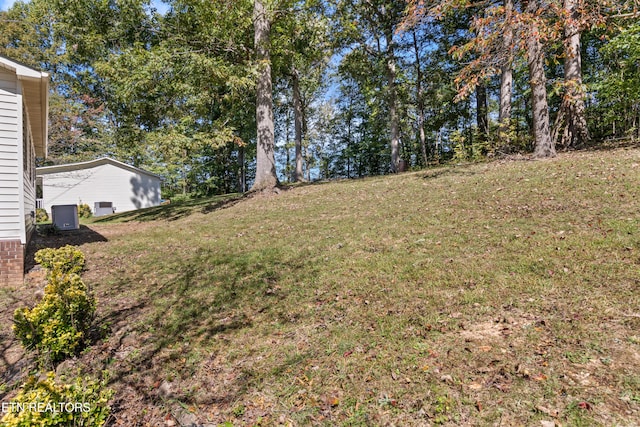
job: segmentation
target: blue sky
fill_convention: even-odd
[[[14,1],[12,0],[0,0],[0,10],[6,11],[9,8],[13,5]]]
[[[168,6],[160,0],[153,0],[152,3],[160,13],[165,13],[168,8]],[[9,9],[15,2],[15,0],[0,0],[0,10],[5,11]]]

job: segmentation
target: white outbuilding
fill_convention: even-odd
[[[161,176],[107,157],[95,160],[83,162],[36,168],[37,182],[42,191],[42,198],[38,201],[39,207],[44,208],[51,216],[51,206],[58,205],[73,205],[88,204],[95,215],[102,215],[106,213],[129,211],[159,205],[161,200],[160,186],[161,182]]]

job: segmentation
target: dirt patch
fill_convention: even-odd
[[[488,344],[498,340],[503,337],[503,332],[508,329],[504,325],[496,321],[488,321],[485,322],[473,324],[460,332],[460,336],[466,341],[481,344]]]

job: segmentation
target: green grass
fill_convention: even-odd
[[[115,213],[111,215],[98,217],[82,218],[80,223],[87,224],[114,223],[136,221],[140,221],[144,222],[162,220],[176,220],[195,212],[199,211],[205,213],[232,205],[244,197],[240,194],[229,194],[199,199],[179,199],[164,205],[119,213]]]
[[[539,425],[543,419],[566,425],[632,425],[640,423],[639,311],[640,251],[638,208],[640,200],[640,150],[564,154],[552,161],[503,162],[444,168],[401,175],[303,186],[269,196],[242,197],[235,195],[89,220],[88,226],[109,241],[82,245],[89,263],[84,282],[91,283],[99,298],[100,321],[111,325],[111,337],[88,352],[80,361],[90,370],[110,370],[121,419],[154,424],[189,409],[201,423],[241,425],[425,425]],[[162,382],[171,383],[171,394],[160,391]]]

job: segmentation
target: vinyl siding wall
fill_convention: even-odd
[[[26,241],[29,241],[35,229],[36,192],[35,177],[36,179],[35,166],[35,149],[28,119],[25,113],[23,116],[23,154],[24,158],[23,165],[24,204],[24,218]]]
[[[158,178],[136,173],[110,164],[104,164],[90,168],[56,173],[40,174],[43,182],[43,197],[44,207],[51,215],[51,205],[79,204],[83,203],[88,204],[93,211],[95,202],[112,202],[117,212],[121,212],[159,205],[160,201],[160,182]]]
[[[23,219],[20,214],[23,210],[20,201],[20,188],[22,184],[22,148],[20,143],[21,137],[21,98],[19,94],[17,80],[15,74],[8,73],[0,70],[0,240],[21,239],[24,244],[23,229]]]

